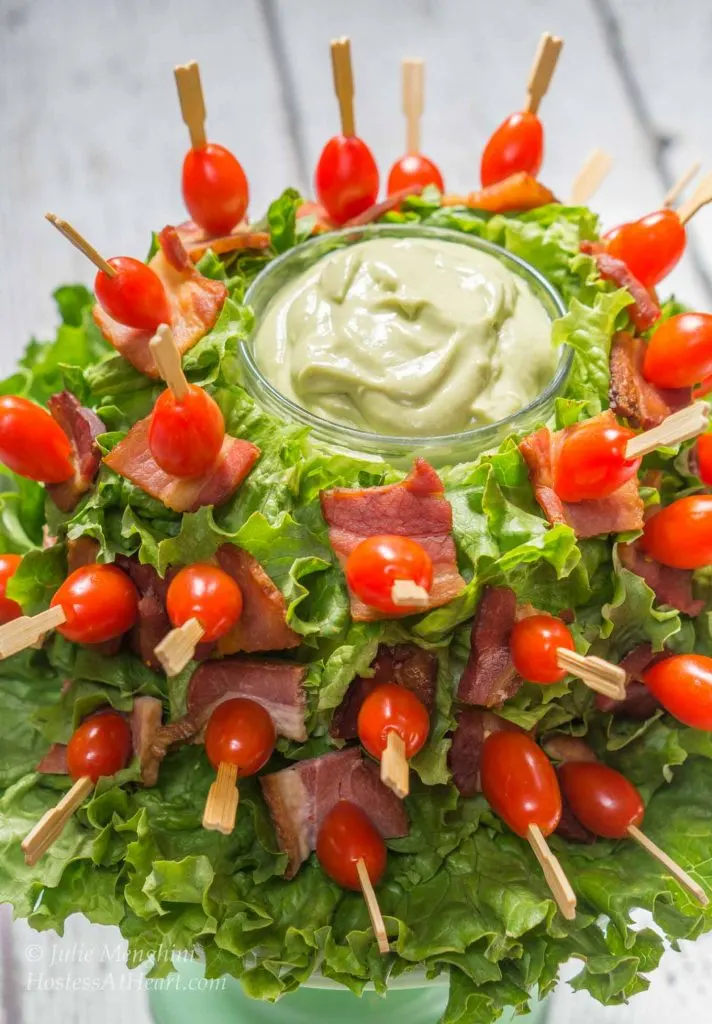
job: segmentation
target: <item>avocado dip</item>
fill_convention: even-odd
[[[557,357],[551,341],[551,323],[544,308],[524,280],[511,272],[496,258],[467,245],[435,239],[383,237],[333,251],[284,287],[271,302],[253,340],[254,357],[263,375],[287,398],[318,416],[348,426],[392,436],[431,437],[458,432],[502,419],[528,405],[543,389],[554,375]]]

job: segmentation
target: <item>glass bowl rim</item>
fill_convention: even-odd
[[[332,434],[334,444],[345,445],[356,451],[382,444],[383,449],[408,448],[417,456],[419,450],[428,450],[435,442],[439,445],[461,445],[471,440],[474,444],[491,433],[516,425],[516,421],[544,407],[559,394],[570,372],[574,354],[570,346],[565,343],[560,346],[561,354],[554,374],[544,389],[527,405],[501,419],[456,433],[427,436],[392,435],[362,430],[318,416],[289,399],[264,376],[254,357],[251,344],[258,326],[256,318],[248,336],[239,340],[239,352],[244,365],[277,406],[283,408],[294,421],[310,427],[322,437]],[[330,239],[334,239],[336,251],[339,239],[351,239],[355,234],[354,243],[376,237],[431,237],[466,245],[486,252],[502,262],[514,264],[523,279],[533,279],[546,295],[559,316],[550,318],[552,324],[569,312],[561,295],[541,272],[531,264],[498,244],[471,233],[432,225],[417,224],[381,223],[350,227],[313,236],[276,257],[253,279],[242,302],[251,309],[254,296],[285,264]]]

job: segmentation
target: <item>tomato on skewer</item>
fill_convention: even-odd
[[[232,577],[218,567],[207,563],[195,563],[180,570],[169,585],[166,600],[167,612],[173,627],[179,628],[192,619],[197,619],[203,630],[202,641],[209,642],[216,640],[230,631],[239,619],[243,606],[242,593],[239,586]]]
[[[69,440],[60,426],[45,409],[20,396],[7,395],[0,397],[0,462],[21,476],[44,483],[52,484],[64,482],[74,474],[74,468],[71,458],[72,448]]]
[[[115,271],[114,277],[100,269],[96,275],[94,289],[100,304],[111,317],[122,325],[141,330],[155,331],[161,323],[170,324],[172,319],[171,307],[163,283],[150,266],[130,257],[115,257],[106,261]]]
[[[442,193],[444,189],[444,183],[442,175],[437,166],[422,153],[408,153],[395,162],[390,171],[387,184],[387,194],[391,195],[409,187],[416,187],[423,188],[433,185]]]
[[[340,225],[362,213],[377,201],[379,185],[379,173],[374,156],[365,142],[356,136],[337,135],[327,142],[320,156],[315,173],[315,189],[317,198],[335,224]]]
[[[275,727],[271,717],[261,704],[246,698],[233,698],[218,705],[209,719],[205,735],[205,748],[209,761],[216,769],[223,763],[237,766],[239,778],[255,774],[266,764],[273,752],[276,741]]]
[[[219,455],[225,437],[225,424],[222,412],[216,402],[204,389],[189,383],[187,393],[179,399],[169,387],[162,393],[155,403],[149,428],[148,442],[154,461],[166,472],[177,477],[192,477],[201,475],[208,471]]]
[[[511,115],[502,122],[492,135],[484,149],[481,160],[481,182],[483,187],[491,186],[519,172],[529,173],[533,178],[537,176],[542,165],[544,152],[544,136],[542,123],[536,114],[528,111],[523,111]]]
[[[87,776],[94,784],[101,777],[114,775],[128,765],[132,751],[132,739],[131,730],[127,720],[115,711],[107,710],[94,715],[82,722],[72,735],[67,746],[67,765],[70,776],[76,781]]]
[[[358,860],[363,860],[372,885],[378,885],[385,873],[387,857],[385,843],[368,816],[356,804],[344,800],[337,802],[325,817],[318,833],[316,855],[324,871],[343,888],[355,891],[362,891],[357,868]]]
[[[182,174],[182,191],[185,204],[193,220],[208,233],[216,236],[228,234],[245,216],[249,200],[249,185],[241,164],[231,152],[217,143],[207,142],[202,146],[190,149],[184,160]]]
[[[643,681],[651,692],[667,711],[680,721],[693,728],[705,731],[712,731],[712,658],[703,655],[685,654],[664,659],[646,670],[643,675]]]
[[[138,615],[138,592],[128,575],[112,564],[94,564],[78,568],[68,577],[55,593],[51,601],[51,607],[60,606],[64,613],[65,621],[56,628],[65,637],[75,643],[88,644],[100,643],[117,637],[128,631],[134,624]]]
[[[562,790],[576,818],[590,831],[599,836],[615,839],[625,838],[631,825],[638,826],[643,822],[644,806],[641,796],[633,784],[620,773],[600,762],[574,762],[563,763],[558,770]]]
[[[536,825],[546,837],[555,830],[560,820],[562,807],[561,796],[555,770],[546,755],[526,733],[502,731],[488,735],[483,746],[480,774],[482,791],[495,813],[517,834],[526,839],[530,826]]]
[[[681,569],[697,569],[712,564],[712,495],[702,494],[680,498],[659,511],[646,522],[641,543],[646,553],[662,564]]]
[[[0,626],[21,616],[24,612],[18,602],[6,597],[6,590],[9,579],[15,574],[22,560],[20,555],[7,553],[0,556]]]
[[[557,461],[554,490],[563,501],[574,502],[605,497],[611,494],[636,475],[642,459],[626,459],[625,452],[628,441],[636,436],[634,431],[618,425],[606,426],[589,420],[574,427],[563,442]]]
[[[712,372],[712,313],[680,313],[664,321],[654,331],[646,349],[643,364],[643,376],[650,382],[661,388],[677,388],[690,387],[706,379]]]
[[[574,640],[567,626],[558,618],[544,614],[538,614],[521,619],[515,624],[510,637],[510,652],[514,666],[518,674],[528,681],[543,685],[553,684],[562,681],[568,672],[558,666],[557,653],[559,649],[575,651]]]
[[[696,449],[697,469],[699,477],[706,486],[712,487],[712,434],[702,434],[697,440]]]
[[[348,556],[345,569],[348,586],[360,600],[386,614],[404,614],[418,609],[394,603],[392,596],[393,584],[400,580],[410,581],[430,592],[433,580],[433,569],[432,560],[423,546],[408,537],[400,535],[374,535],[359,543]]]
[[[653,212],[636,221],[617,226],[602,236],[611,255],[625,263],[635,278],[648,288],[652,288],[671,272],[683,254],[686,243],[686,229],[677,213],[669,208]]]
[[[394,732],[402,739],[405,747],[405,758],[410,759],[421,750],[427,739],[430,727],[429,713],[423,703],[410,689],[394,683],[385,683],[376,687],[363,702],[358,717],[358,734],[362,744],[373,757],[380,759],[387,747],[389,733]]]

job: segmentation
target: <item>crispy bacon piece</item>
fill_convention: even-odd
[[[503,180],[479,191],[473,192],[466,196],[456,195],[445,195],[442,201],[442,206],[459,206],[464,205],[470,208],[494,213],[521,212],[557,202],[553,193],[535,178],[525,172],[519,172]]]
[[[235,627],[225,636],[218,641],[218,650],[224,655],[240,652],[274,651],[294,648],[300,644],[301,638],[286,622],[287,607],[283,594],[256,559],[246,551],[227,542],[218,549],[217,556],[219,564],[238,584],[242,592],[243,602],[242,614]]]
[[[596,697],[596,706],[598,710],[620,716],[644,720],[650,718],[661,706],[642,680],[642,673],[653,664],[670,656],[667,652],[654,653],[650,644],[644,643],[635,648],[624,657],[620,664],[627,674],[626,695],[625,700],[617,701],[599,694]]]
[[[411,196],[417,196],[421,194],[424,186],[414,185],[402,189],[390,195],[383,200],[372,205],[360,214],[345,223],[342,228],[349,228],[371,224],[387,213],[398,208],[403,201]]]
[[[157,572],[151,565],[139,563],[137,559],[118,556],[116,560],[118,566],[130,576],[139,593],[138,616],[130,635],[130,641],[133,651],[147,666],[155,671],[162,671],[162,667],[154,653],[155,646],[164,638],[171,628],[165,605],[168,580],[161,578]]]
[[[658,388],[644,378],[642,369],[646,345],[645,340],[625,332],[617,332],[613,339],[610,358],[609,402],[615,413],[626,419],[634,426],[647,429],[657,426],[669,415],[689,405],[692,400],[692,388],[664,389]]]
[[[79,568],[95,563],[99,550],[99,543],[91,537],[85,536],[75,539],[71,539],[67,541],[67,567],[70,574]]]
[[[481,792],[480,779],[480,770],[483,745],[487,736],[494,732],[505,731],[524,731],[517,725],[489,711],[477,708],[464,708],[456,715],[457,727],[453,733],[451,746],[448,755],[448,764],[456,787],[462,796],[471,797]]]
[[[307,667],[284,661],[271,661],[233,657],[204,663],[193,673],[186,696],[187,715],[196,722],[197,730],[201,730],[216,707],[225,701],[237,697],[246,697],[259,703],[270,713],[278,733],[296,741],[307,741],[306,719],[307,701],[303,684],[307,674]]]
[[[527,465],[537,501],[552,525],[565,524],[572,527],[578,538],[586,538],[608,533],[616,533],[641,529],[643,525],[643,503],[640,497],[637,478],[633,478],[609,496],[599,499],[576,502],[562,502],[554,490],[555,468],[558,455],[566,438],[577,426],[572,426],[552,434],[546,426],[520,441],[519,449]],[[616,424],[615,416],[608,410],[588,422],[598,422],[605,426]]]
[[[693,575],[691,570],[678,569],[663,565],[650,557],[642,550],[640,539],[628,544],[618,544],[618,556],[623,566],[642,578],[654,592],[658,602],[676,609],[681,612],[693,617],[699,615],[704,608],[704,601],[694,598],[692,589]]]
[[[608,254],[604,243],[584,240],[580,244],[580,251],[593,257],[596,263],[601,277],[628,291],[634,300],[633,304],[627,307],[628,314],[636,330],[641,333],[647,331],[661,317],[661,311],[655,297],[630,271],[626,263]]]
[[[221,255],[242,250],[263,250],[269,248],[272,241],[268,232],[254,230],[244,221],[228,234],[219,236],[211,235],[193,221],[186,221],[176,227],[176,231],[190,259],[196,264],[209,248],[217,255]]]
[[[98,416],[91,410],[82,406],[72,393],[66,390],[50,397],[47,402],[51,415],[67,436],[71,444],[71,458],[75,473],[70,479],[61,483],[47,485],[47,491],[57,507],[64,512],[72,511],[80,499],[91,487],[101,464],[101,454],[95,438],[100,434],[104,433],[106,428]]]
[[[159,249],[149,264],[164,284],[172,312],[171,326],[176,343],[182,356],[190,349],[215,325],[227,295],[226,286],[221,282],[206,278],[194,268],[175,228],[168,226],[158,235]],[[127,327],[118,323],[97,302],[93,311],[94,320],[107,341],[142,373],[157,379],[159,373],[148,345],[154,332]]]
[[[219,505],[231,497],[250,471],[260,455],[260,449],[248,441],[226,435],[220,452],[212,468],[200,477],[179,478],[164,472],[153,459],[148,444],[148,435],[151,416],[137,422],[104,459],[109,468],[128,479],[175,512],[193,512],[205,505]]]
[[[49,774],[68,775],[68,769],[66,755],[66,744],[53,743],[36,767],[36,772],[43,774]]]
[[[466,584],[457,570],[455,546],[451,535],[452,523],[452,509],[444,494],[443,486],[435,470],[422,458],[418,458],[410,475],[402,483],[364,489],[339,488],[320,492],[322,512],[329,528],[330,543],[343,567],[350,553],[365,537],[380,534],[396,534],[411,537],[425,548],[433,561],[434,577],[428,605],[428,610],[446,604],[461,593]],[[373,621],[384,617],[380,612],[366,605],[350,592],[351,616],[356,621]]]
[[[481,596],[472,626],[470,656],[458,686],[457,696],[459,700],[465,703],[489,707],[500,706],[517,692],[523,681],[514,668],[510,653],[510,636],[517,617],[517,606],[516,595],[511,589],[503,587],[486,587]]]
[[[378,766],[375,762],[363,759],[358,748],[349,749],[299,762],[285,770],[261,777],[260,782],[275,828],[280,847],[289,857],[285,877],[291,879],[316,845],[319,829],[324,818],[339,800],[348,800],[360,807],[385,839],[404,837],[408,831],[408,820],[402,801],[381,782]]]
[[[330,219],[323,206],[315,202],[304,202],[297,208],[296,215],[297,220],[307,217],[313,216],[315,219],[315,224],[311,233],[313,235],[328,232],[336,229],[336,224]]]
[[[411,642],[392,646],[380,645],[375,659],[371,667],[375,671],[371,678],[357,677],[350,683],[341,704],[335,709],[330,728],[330,735],[335,738],[348,740],[358,737],[357,720],[363,702],[376,686],[388,682],[394,682],[412,691],[423,703],[431,715],[434,709],[438,665],[436,656]]]

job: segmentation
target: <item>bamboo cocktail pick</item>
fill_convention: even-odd
[[[47,212],[44,217],[100,270],[110,277],[115,277],[117,272],[79,232],[70,224],[53,213]]]
[[[149,346],[160,374],[179,402],[187,395],[189,390],[188,383],[182,368],[182,360],[172,330],[168,325],[163,324],[158,327],[156,334],[150,341]]]
[[[0,627],[0,661],[36,644],[49,630],[54,629],[66,622],[66,616],[63,609],[59,604],[33,616],[22,616],[7,623]]]
[[[409,795],[409,766],[406,756],[406,750],[404,741],[400,735],[392,729],[388,732],[386,747],[381,758],[381,781],[402,800]]]
[[[424,104],[424,63],[422,59],[416,58],[407,58],[402,61],[403,110],[406,120],[406,149],[409,154],[419,153],[420,148],[420,121],[422,116]]]
[[[192,149],[201,149],[206,143],[207,139],[205,129],[206,111],[198,63],[192,61],[185,65],[179,65],[175,67],[174,71],[183,121],[188,128]]]
[[[572,186],[570,205],[586,205],[592,197],[599,189],[612,167],[613,159],[611,155],[602,149],[595,149],[589,156],[576,177]]]
[[[691,198],[684,203],[677,211],[679,218],[683,225],[687,224],[694,215],[704,206],[712,201],[712,174],[708,174],[702,180],[697,187]]]
[[[697,436],[707,429],[709,418],[709,410],[705,402],[697,402],[669,416],[656,427],[644,432],[627,442],[625,453],[626,459],[635,459],[648,454],[661,447],[673,446]]]
[[[709,898],[701,886],[675,861],[642,832],[636,825],[630,825],[627,830],[628,835],[637,842],[660,863],[661,863],[674,878],[695,897],[701,905],[705,906],[709,905]]]
[[[225,835],[229,835],[234,831],[239,802],[239,792],[237,787],[238,773],[238,765],[222,762],[219,766],[215,782],[211,785],[205,807],[202,824],[204,829],[218,831]]]
[[[663,203],[663,207],[672,207],[686,188],[697,175],[701,167],[701,160],[696,160],[683,172],[664,197]]]
[[[391,599],[397,607],[411,607],[418,610],[427,608],[429,601],[429,596],[428,591],[411,580],[395,580],[391,590]]]
[[[350,39],[346,37],[331,41],[331,52],[334,86],[339,106],[341,126],[341,134],[346,137],[355,136],[354,87],[351,56]]]
[[[390,951],[386,930],[381,910],[364,860],[359,858],[356,865],[359,879],[380,953],[385,954]]]
[[[55,807],[48,810],[22,842],[21,847],[28,865],[33,867],[58,839],[72,816],[94,789],[94,782],[87,776],[78,779]]]
[[[542,869],[546,881],[562,914],[566,920],[574,920],[576,915],[577,898],[560,863],[549,847],[539,827],[534,824],[530,824],[527,831],[527,839]]]
[[[527,95],[524,108],[526,112],[537,114],[542,100],[548,89],[556,67],[564,40],[545,32],[541,37],[527,84]]]
[[[580,678],[588,687],[596,692],[615,700],[621,700],[625,698],[627,677],[625,670],[620,667],[595,656],[584,656],[574,651],[561,647],[557,651],[557,662],[560,668]]]

